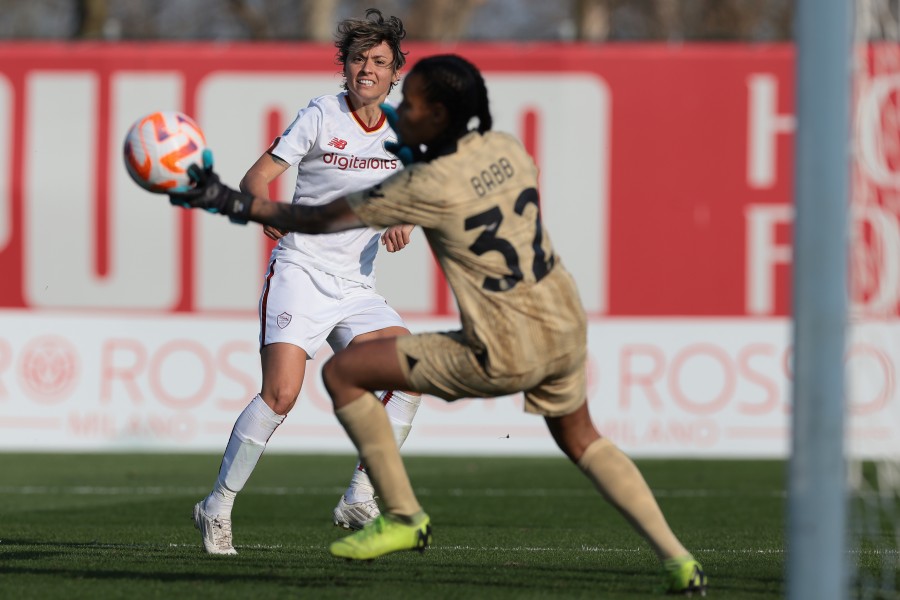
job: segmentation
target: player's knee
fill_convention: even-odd
[[[354,373],[345,366],[344,353],[341,352],[331,357],[323,366],[321,372],[323,383],[336,409],[359,396],[355,382]]]
[[[322,367],[321,372],[323,383],[327,391],[332,398],[334,397],[335,385],[340,379],[337,377],[336,372],[338,368],[335,361],[336,354],[327,360]]]
[[[296,385],[284,383],[264,386],[262,394],[263,399],[274,412],[278,414],[285,415],[292,409],[295,404],[300,392],[300,388]]]

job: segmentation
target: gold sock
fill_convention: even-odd
[[[422,510],[415,496],[396,443],[391,425],[384,408],[374,394],[367,393],[347,405],[334,412],[358,450],[361,462],[366,465],[368,475],[387,513],[407,517],[415,516]]]
[[[600,493],[628,519],[637,530],[651,545],[654,551],[661,560],[684,555],[688,552],[675,536],[666,521],[649,487],[640,472],[630,458],[623,453],[611,442],[603,437],[588,446],[577,465],[591,480]]]

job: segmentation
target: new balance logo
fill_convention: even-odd
[[[331,146],[341,150],[345,149],[347,145],[347,141],[336,137],[333,137],[327,146]]]

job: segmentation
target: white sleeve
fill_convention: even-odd
[[[296,165],[310,150],[318,137],[323,121],[323,112],[316,99],[312,99],[306,108],[299,110],[295,118],[285,131],[273,143],[267,151],[292,165]]]

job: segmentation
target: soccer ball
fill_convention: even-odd
[[[190,188],[191,183],[186,170],[192,164],[203,165],[202,154],[206,146],[205,136],[195,121],[185,114],[175,111],[160,111],[146,115],[135,122],[126,135],[123,151],[125,165],[130,176],[141,187],[151,192],[162,193]]]

